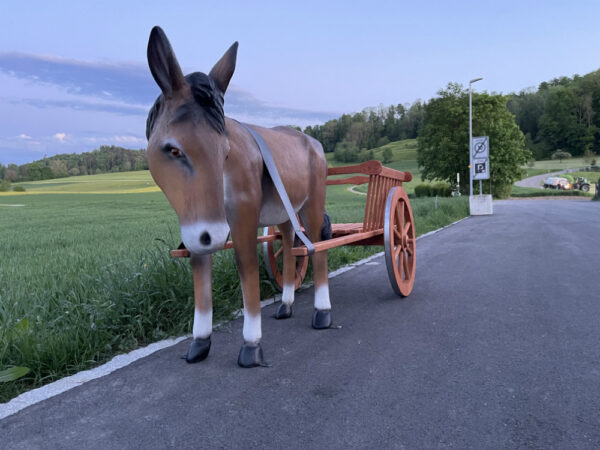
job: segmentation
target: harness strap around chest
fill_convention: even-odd
[[[300,240],[307,248],[308,255],[314,254],[314,247],[312,243],[303,232],[297,218],[282,181],[271,153],[270,149],[262,137],[247,125],[243,123],[237,122],[249,131],[257,144],[268,172],[272,180],[276,190],[283,204],[290,221],[296,234]]]

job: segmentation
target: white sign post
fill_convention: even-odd
[[[473,163],[472,172],[472,180],[485,180],[489,179],[489,136],[483,136],[481,137],[473,137],[472,146],[473,155],[472,156]],[[481,193],[481,182],[480,184],[480,195]]]
[[[472,153],[471,156],[472,161],[471,172],[471,180],[479,180],[479,195],[470,197],[470,209],[471,215],[488,215],[493,214],[492,199],[492,195],[482,195],[482,184],[481,180],[486,180],[490,178],[489,147],[489,136],[472,137],[471,148]]]

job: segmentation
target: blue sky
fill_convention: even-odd
[[[226,114],[244,121],[269,126],[283,124],[311,125],[368,107],[428,100],[450,81],[466,84],[470,78],[483,77],[476,89],[502,93],[517,92],[558,76],[580,74],[599,69],[600,2],[594,1],[376,1],[256,1],[66,1],[56,2],[4,2],[0,15],[0,162],[19,164],[55,154],[90,151],[106,143],[132,148],[145,148],[145,120],[148,109],[159,92],[146,65],[146,45],[151,27],[158,24],[167,32],[184,72],[207,71],[236,39],[240,44],[236,71],[226,97]]]

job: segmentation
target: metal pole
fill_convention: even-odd
[[[471,198],[473,194],[473,189],[472,176],[473,172],[472,167],[473,163],[472,158],[472,84],[478,81],[482,80],[482,78],[478,78],[470,80],[469,85],[469,181],[470,187],[469,194]]]
[[[470,188],[469,193],[470,199],[473,195],[472,174],[472,114],[472,85],[473,81],[470,81],[469,86],[469,172]]]

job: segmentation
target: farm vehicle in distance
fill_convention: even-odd
[[[550,177],[545,180],[543,187],[546,189],[576,190],[580,190],[586,193],[590,191],[590,183],[586,178],[582,177],[578,177],[570,180],[564,177]]]

